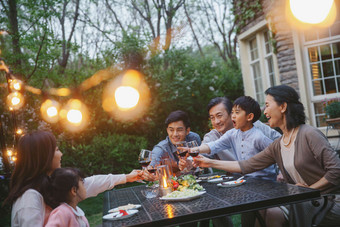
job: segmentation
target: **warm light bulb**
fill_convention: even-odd
[[[41,105],[40,112],[41,110],[41,114],[44,120],[50,123],[54,123],[58,122],[59,118],[58,112],[59,114],[60,105],[57,101],[49,99],[48,99]]]
[[[12,90],[16,90],[17,91],[21,90],[22,86],[22,82],[20,80],[14,79],[9,81],[10,85],[10,87]]]
[[[290,8],[294,16],[299,20],[305,23],[313,24],[317,24],[322,22],[327,18],[328,14],[329,14],[335,0],[290,0]]]
[[[68,111],[67,116],[67,120],[72,123],[74,124],[78,124],[81,123],[82,119],[82,113],[78,110],[72,109]]]
[[[17,129],[16,133],[19,135],[21,135],[23,132],[23,130],[21,129]]]
[[[117,104],[120,108],[127,109],[135,107],[137,105],[140,96],[138,91],[134,88],[129,86],[121,86],[117,88],[115,92],[115,99]]]
[[[16,97],[13,97],[11,100],[12,105],[14,105],[14,106],[19,104],[20,102],[20,98]]]
[[[11,149],[7,149],[7,156],[11,157],[13,155],[13,151]]]
[[[49,117],[53,117],[57,116],[58,112],[57,108],[53,106],[49,107],[46,111],[46,112]]]
[[[21,93],[17,92],[12,92],[7,96],[7,100],[6,102],[10,109],[15,110],[17,110],[21,108],[24,104],[24,97]]]
[[[18,159],[16,158],[18,157],[14,156],[10,158],[12,159],[11,160],[14,162]]]

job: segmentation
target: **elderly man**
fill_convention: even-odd
[[[172,160],[174,173],[178,173],[179,171],[178,165],[179,159],[178,155],[176,151],[177,151],[175,144],[181,141],[196,141],[200,146],[201,140],[198,134],[190,131],[190,123],[189,118],[186,112],[179,110],[170,113],[165,121],[166,128],[168,136],[164,140],[160,141],[157,145],[155,145],[152,151],[152,159],[150,165],[154,166],[160,163],[162,159],[166,158],[170,158]],[[146,178],[150,180],[150,176],[151,175],[147,174]]]

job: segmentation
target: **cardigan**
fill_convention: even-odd
[[[295,148],[294,163],[296,169],[299,173],[304,181],[309,185],[311,185],[318,181],[323,177],[333,185],[329,188],[323,190],[321,193],[326,193],[336,191],[340,186],[340,159],[338,155],[331,146],[325,136],[320,130],[308,125],[300,125],[294,144]],[[275,163],[277,163],[280,170],[283,175],[284,179],[287,183],[295,184],[295,183],[284,168],[281,153],[280,138],[274,141],[274,142],[261,152],[247,160],[239,161],[242,173],[245,174],[265,168]]]

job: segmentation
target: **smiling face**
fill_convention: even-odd
[[[224,104],[223,103],[219,103],[211,108],[209,111],[209,117],[211,121],[213,127],[219,132],[223,134],[227,131],[231,129],[233,126],[233,124],[231,120],[231,116],[228,113]]]
[[[172,144],[175,144],[181,141],[185,141],[186,134],[187,136],[190,131],[190,127],[186,128],[183,122],[184,121],[177,121],[168,124],[167,131],[169,138]]]
[[[284,124],[285,126],[284,113],[286,109],[284,104],[280,105],[275,101],[273,96],[269,95],[266,96],[265,107],[264,113],[268,120],[270,127],[279,127],[281,128]]]
[[[238,106],[234,106],[232,109],[232,119],[233,125],[235,129],[239,129],[243,131],[246,131],[252,128],[252,120],[254,116],[254,114],[252,113],[246,114],[246,111],[245,111]]]

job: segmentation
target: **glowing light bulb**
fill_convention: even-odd
[[[140,96],[138,91],[134,88],[129,86],[121,86],[117,88],[115,92],[115,99],[117,104],[120,108],[127,109],[135,107],[138,103],[139,99]]]
[[[78,110],[72,109],[68,111],[67,116],[67,120],[72,123],[75,124],[80,124],[82,120],[82,113]]]
[[[7,156],[11,157],[13,155],[13,151],[11,149],[7,149]]]
[[[21,108],[24,104],[24,98],[22,94],[18,92],[12,92],[7,96],[7,100],[6,102],[10,109],[15,110],[17,110]]]
[[[16,156],[12,156],[11,159],[14,163],[17,159],[17,157]]]
[[[58,111],[56,107],[52,106],[50,107],[46,110],[46,112],[49,117],[53,117],[57,115],[58,113]]]
[[[49,99],[47,99],[42,105],[40,109],[42,116],[44,120],[50,123],[54,123],[58,122],[59,118],[58,112],[59,114],[60,105],[57,101]]]
[[[23,131],[22,129],[17,129],[16,134],[20,135],[24,132]]]
[[[22,86],[22,81],[15,79],[9,81],[10,83],[10,87],[12,90],[16,90],[17,91],[21,90]]]
[[[290,8],[292,12],[293,15],[299,20],[305,23],[313,24],[317,24],[322,22],[326,19],[330,12],[332,7],[334,4],[334,0],[290,0]]]

